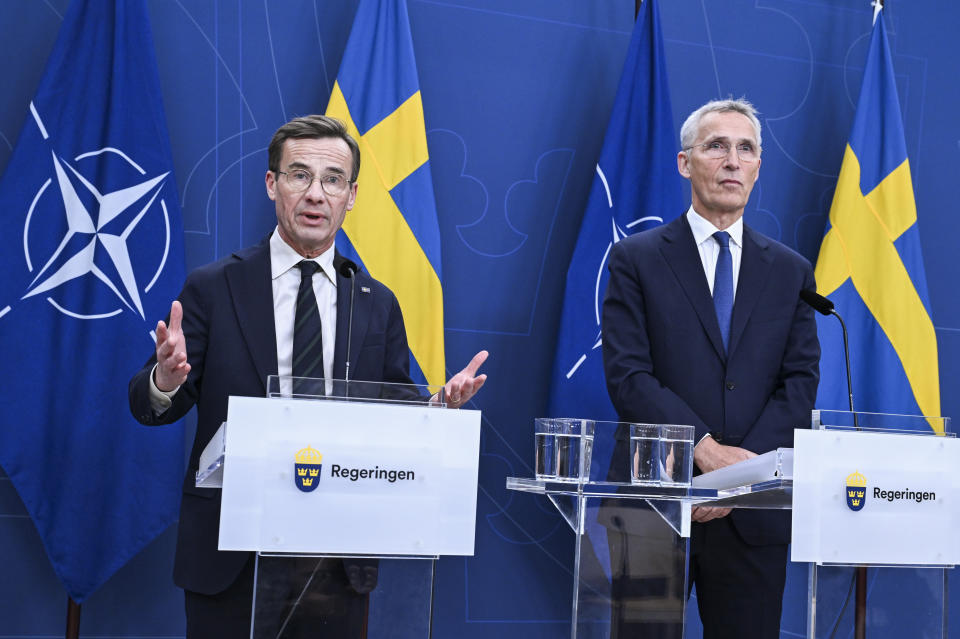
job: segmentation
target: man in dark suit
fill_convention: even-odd
[[[357,197],[360,150],[341,122],[321,115],[293,119],[276,132],[269,146],[269,168],[265,178],[267,194],[276,203],[277,227],[267,240],[191,272],[178,299],[172,303],[169,323],[158,323],[156,353],[131,380],[129,391],[131,411],[145,425],[173,423],[197,405],[197,430],[184,483],[173,580],[184,589],[188,638],[249,636],[254,564],[250,553],[217,551],[221,491],[194,487],[200,454],[226,417],[228,396],[265,396],[268,375],[322,378],[328,395],[333,379],[343,379],[347,371],[350,274],[334,247],[334,238]],[[364,272],[356,272],[349,378],[377,382],[410,383],[408,346],[400,307],[392,292]],[[366,595],[376,584],[376,567],[369,562],[335,562],[324,570],[321,596],[339,591],[342,600],[333,608],[363,610]],[[449,406],[456,408],[468,401],[487,378],[475,373],[488,355],[483,350],[444,387]],[[326,635],[313,629],[304,636],[345,636],[333,625]]]
[[[694,463],[699,472],[711,471],[780,447],[793,446],[793,428],[808,427],[818,381],[819,346],[812,309],[799,299],[800,290],[816,288],[810,263],[790,249],[742,224],[742,215],[760,168],[760,125],[753,107],[745,99],[709,102],[691,114],[682,127],[678,169],[691,183],[692,206],[685,214],[668,224],[616,243],[610,258],[610,278],[603,309],[603,355],[608,391],[622,421],[694,425]],[[778,638],[790,529],[789,513],[694,507],[692,516],[689,576],[696,589],[705,638]],[[627,472],[628,459],[622,450],[612,460]]]

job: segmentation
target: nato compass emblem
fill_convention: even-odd
[[[859,511],[864,507],[865,503],[867,479],[857,471],[846,477],[846,502],[849,508],[854,511]]]
[[[586,360],[591,352],[597,350],[602,344],[600,325],[602,321],[600,317],[603,293],[608,275],[606,266],[611,250],[616,243],[635,232],[642,231],[663,223],[663,218],[659,216],[644,216],[628,222],[624,228],[620,226],[613,214],[613,199],[607,179],[599,164],[595,168],[604,189],[608,208],[611,212],[610,220],[612,233],[610,241],[606,245],[598,264],[594,281],[593,301],[596,330],[596,336],[591,347],[585,350],[565,375],[566,379],[571,379]]]
[[[166,264],[171,242],[171,223],[166,203],[160,196],[170,171],[152,176],[122,149],[103,146],[66,158],[51,150],[50,175],[37,190],[28,209],[23,230],[24,259],[32,278],[22,299],[42,295],[59,312],[75,319],[94,320],[115,316],[127,309],[145,319],[142,297],[156,284]],[[77,294],[76,286],[86,286],[86,276],[93,276],[110,292],[95,296]],[[31,113],[44,139],[49,137],[38,112],[31,102]],[[166,237],[162,249],[153,238]]]
[[[298,451],[295,455],[295,474],[294,478],[297,488],[304,492],[310,492],[316,489],[319,482],[322,465],[322,455],[315,449],[309,446]]]

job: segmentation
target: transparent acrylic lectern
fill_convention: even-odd
[[[763,508],[789,508],[791,483],[778,469],[778,456],[770,455],[771,467],[750,484],[725,487],[698,487],[692,483],[693,426],[636,424],[566,419],[536,420],[537,478],[507,478],[507,488],[547,496],[575,533],[574,585],[571,636],[575,639],[624,639],[632,637],[682,639],[687,599],[687,558],[691,505],[703,502],[725,506]]]
[[[330,637],[430,637],[435,560],[442,555],[473,555],[480,420],[479,411],[446,410],[441,389],[424,386],[355,381],[271,377],[267,380],[268,398],[230,397],[227,420],[202,455],[196,485],[222,488],[219,549],[256,552],[255,581],[251,638]]]
[[[947,569],[956,565],[960,551],[956,531],[960,523],[956,471],[960,463],[960,443],[949,430],[949,418],[814,410],[811,431],[796,431],[795,451],[792,560],[809,562],[807,637],[813,639],[854,636],[857,601],[857,567],[864,567],[860,607],[867,638],[908,637],[916,639],[946,639],[948,607]]]

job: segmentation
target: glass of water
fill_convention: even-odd
[[[690,485],[692,475],[694,426],[685,425],[660,425],[660,455],[659,459],[661,468],[660,477],[660,485]]]
[[[653,424],[630,424],[630,450],[631,480],[633,484],[659,485],[661,476],[660,469],[661,448],[660,431],[660,426]]]
[[[536,418],[535,423],[535,472],[538,479],[572,481],[589,477],[595,423],[591,420],[571,418]]]

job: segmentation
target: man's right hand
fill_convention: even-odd
[[[185,382],[190,371],[190,365],[187,361],[187,356],[185,338],[181,326],[183,314],[182,305],[177,301],[173,301],[171,308],[169,329],[163,321],[158,322],[156,331],[157,337],[156,348],[157,366],[155,370],[154,382],[158,390],[165,392],[173,391]]]

